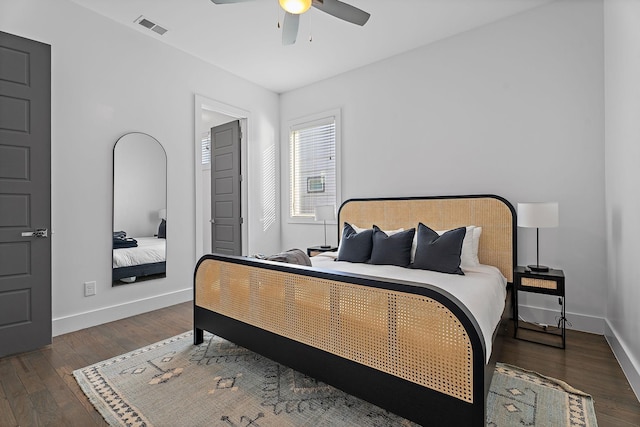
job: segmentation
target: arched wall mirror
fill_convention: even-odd
[[[123,135],[115,142],[113,160],[113,248],[112,285],[119,285],[164,277],[166,273],[166,231],[167,213],[166,192],[167,181],[166,177],[167,161],[165,151],[159,141],[147,134],[135,132]]]

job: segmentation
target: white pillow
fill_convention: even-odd
[[[478,254],[479,241],[482,230],[482,227],[471,226],[467,226],[461,252],[461,260],[460,267],[465,268],[474,267],[479,265]],[[414,261],[417,244],[417,232],[413,240],[411,252],[411,264]],[[440,231],[436,230],[439,235],[441,235],[450,230],[444,230]]]
[[[366,228],[362,228],[357,226],[354,224],[350,224],[352,228],[357,232],[355,233],[361,233],[363,231],[367,230]]]
[[[480,262],[478,257],[479,243],[480,237],[482,233],[482,227],[479,227],[475,226],[473,230],[473,251],[471,256],[471,260],[472,266],[476,266],[480,265]]]
[[[479,265],[479,262],[477,252],[479,244],[479,240],[481,232],[481,227],[476,239],[476,228],[480,228],[473,226],[466,226],[466,231],[467,229],[463,243],[461,255],[461,262],[460,267],[465,268],[474,267]]]
[[[404,231],[404,228],[398,228],[400,229],[392,230],[380,230],[382,231],[389,236],[396,234],[400,232]],[[353,224],[351,224],[351,225],[356,232],[357,234],[368,229],[366,228],[362,228],[358,227]]]

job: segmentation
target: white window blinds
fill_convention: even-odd
[[[336,148],[336,121],[334,116],[322,119],[295,125],[290,128],[290,217],[309,218],[314,216],[316,206],[325,205],[337,205]]]
[[[201,150],[202,156],[202,165],[209,165],[211,161],[211,134],[210,130],[203,133],[202,136]]]

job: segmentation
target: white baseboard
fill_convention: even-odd
[[[605,319],[603,318],[585,315],[571,312],[567,312],[566,317],[568,322],[566,328],[601,335],[605,335]],[[520,318],[525,320],[550,325],[556,325],[560,314],[559,310],[556,311],[544,308],[524,305],[519,305],[518,309]]]
[[[631,353],[627,351],[627,346],[618,337],[618,335],[615,330],[607,320],[606,323],[606,327],[605,336],[629,383],[637,398],[640,400],[640,363],[631,357]]]
[[[168,293],[147,298],[131,301],[125,303],[53,319],[52,322],[52,335],[56,336],[86,328],[106,323],[128,317],[192,300],[193,298],[193,287]]]

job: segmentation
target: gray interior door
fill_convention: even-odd
[[[240,141],[241,137],[239,120],[228,123],[211,128],[211,178],[212,252],[217,253],[236,255],[242,255],[241,228],[242,221],[241,214],[241,198]]]
[[[50,120],[50,46],[6,33],[0,31],[0,356],[31,350],[51,343],[51,247],[47,232],[50,228],[50,147],[51,143]]]

